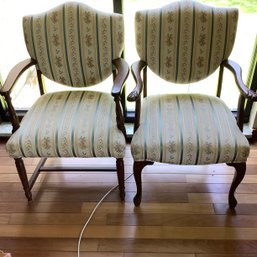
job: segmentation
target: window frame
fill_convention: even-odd
[[[248,72],[246,83],[246,84],[249,88],[255,92],[256,92],[257,88],[257,34],[256,36],[252,53],[251,61],[250,62]],[[245,119],[244,120],[245,123],[249,122],[250,117],[253,104],[253,101],[248,100],[246,103],[245,107],[244,116]]]

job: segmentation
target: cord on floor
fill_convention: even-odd
[[[113,187],[101,198],[92,211],[89,217],[85,223],[80,233],[78,241],[77,252],[77,257],[80,257],[80,248],[82,237],[86,228],[87,227],[95,212],[99,206],[108,195],[119,186],[118,184]],[[125,180],[126,182],[133,174],[133,173],[129,175]]]

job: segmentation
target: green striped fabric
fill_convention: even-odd
[[[91,91],[65,91],[61,92],[45,94],[34,104],[25,116],[21,123],[21,127],[13,134],[6,144],[6,148],[12,158],[25,157],[108,157],[123,158],[125,154],[125,149],[126,143],[123,133],[117,128],[115,106],[113,98],[110,94]]]
[[[249,143],[238,127],[235,119],[231,112],[222,100],[216,97],[196,94],[181,94],[179,95],[163,95],[149,96],[143,100],[141,115],[140,126],[132,138],[131,147],[133,157],[135,161],[140,161],[147,160],[155,162],[189,165],[221,163],[238,163],[245,162],[249,154]]]
[[[25,16],[23,19],[23,27],[25,40],[28,52],[33,59],[37,60],[39,68],[45,76],[61,84],[77,87],[81,87],[94,85],[102,81],[112,73],[112,60],[120,57],[124,46],[124,28],[122,15],[113,13],[112,14],[100,12],[82,3],[68,2],[42,14],[31,16]]]
[[[164,79],[171,82],[186,83],[198,81],[213,73],[224,59],[227,59],[231,52],[233,47],[237,28],[238,12],[237,8],[223,8],[213,7],[189,0],[174,2],[159,9],[145,10],[136,12],[135,19],[136,47],[140,59],[146,62],[151,70]]]

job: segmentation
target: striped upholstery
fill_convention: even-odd
[[[123,158],[125,151],[125,139],[123,134],[117,127],[116,123],[115,102],[110,94],[86,91],[65,91],[63,92],[45,94],[35,103],[25,116],[21,123],[21,127],[11,136],[7,143],[6,148],[10,155],[15,158],[24,157],[35,157],[39,156],[44,157],[108,157]]]
[[[31,57],[38,61],[39,68],[45,76],[61,84],[78,87],[90,86],[98,83],[102,81],[110,75],[112,71],[112,60],[120,57],[123,47],[124,30],[123,25],[123,17],[119,14],[109,14],[97,11],[81,3],[68,2],[49,11],[38,15],[24,17],[23,22],[24,33],[27,49]]]
[[[146,62],[151,70],[164,79],[171,82],[184,83],[199,81],[215,71],[223,60],[228,58],[231,52],[234,42],[237,27],[238,11],[236,8],[218,8],[212,7],[193,1],[184,0],[182,1],[174,2],[159,9],[147,10],[136,12],[135,20],[136,42],[137,51],[140,59]]]
[[[135,161],[141,161],[145,160],[175,164],[193,165],[197,164],[232,163],[245,162],[249,153],[249,145],[247,140],[239,129],[231,112],[222,101],[218,97],[199,95],[182,94],[180,95],[163,95],[149,96],[143,100],[141,115],[140,126],[134,135],[131,144],[132,154]]]
[[[112,60],[120,57],[123,47],[123,17],[118,14],[109,14],[97,11],[81,3],[70,2],[59,6],[45,13],[33,16],[27,16],[23,18],[24,35],[28,51],[31,57],[36,60],[38,67],[42,74],[55,81],[65,85],[76,87],[84,87],[96,84],[112,74]],[[123,158],[126,144],[123,133],[117,128],[116,115],[116,105],[111,94],[89,91],[76,91],[53,92],[41,96],[26,114],[21,123],[20,127],[7,142],[6,148],[12,158],[29,157],[108,157]]]

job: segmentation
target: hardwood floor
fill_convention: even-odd
[[[81,251],[80,256],[86,257],[252,257],[257,255],[257,143],[251,145],[251,151],[247,166],[247,173],[236,194],[239,203],[234,212],[228,209],[227,200],[227,194],[234,172],[233,168],[225,165],[220,165],[193,167],[181,167],[156,164],[145,168],[143,172],[143,192],[142,203],[140,207],[135,207],[132,200],[136,190],[133,176],[126,181],[126,202],[120,202],[117,188],[109,194],[96,211],[84,233],[81,243]],[[28,204],[17,175],[13,160],[9,158],[4,148],[5,141],[3,138],[0,142],[0,250],[11,252],[12,257],[70,257],[77,256],[77,245],[80,232],[94,207],[104,194],[117,183],[116,174],[112,172],[88,173],[76,172],[56,173],[45,173],[40,175],[33,189],[33,201]],[[132,173],[132,160],[128,145],[125,160],[126,176]],[[83,165],[85,160],[65,160],[59,164],[70,164]],[[37,163],[37,158],[26,161],[30,173]],[[100,161],[102,165],[113,165],[110,161],[105,159]],[[56,159],[50,162],[58,162]]]

